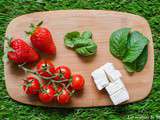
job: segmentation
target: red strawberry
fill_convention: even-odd
[[[56,53],[56,49],[55,44],[52,38],[52,36],[50,32],[47,28],[41,27],[39,26],[43,23],[42,22],[40,23],[39,24],[35,26],[33,25],[31,26],[33,30],[31,31],[33,32],[26,32],[29,33],[31,35],[30,39],[34,47],[47,54],[48,54],[52,55]]]
[[[37,61],[39,58],[39,56],[37,52],[25,42],[21,39],[12,39],[10,43],[10,47],[15,51],[10,51],[7,53],[8,55],[9,60],[13,60],[14,62],[18,64],[25,63],[31,63]]]
[[[28,47],[28,43],[27,45],[22,39],[12,39],[10,43],[10,48],[11,46],[14,50],[21,49],[23,48],[21,47]],[[22,43],[22,41],[23,41],[23,42]]]

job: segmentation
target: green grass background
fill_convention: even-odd
[[[154,41],[155,65],[155,73],[154,77],[153,88],[150,95],[143,101],[127,105],[116,107],[101,107],[91,108],[69,109],[57,109],[38,107],[29,106],[13,101],[8,95],[5,87],[4,78],[3,64],[0,59],[0,120],[57,120],[62,119],[69,120],[73,119],[80,120],[88,119],[89,120],[104,120],[102,119],[111,120],[147,120],[151,119],[156,120],[160,119],[160,0],[151,0],[153,1],[145,0],[114,0],[116,1],[110,0],[0,0],[0,36],[1,48],[3,48],[4,33],[9,22],[14,18],[21,15],[38,11],[58,10],[67,9],[85,9],[108,10],[112,10],[128,12],[142,16],[147,19],[151,27],[152,32]],[[0,56],[3,56],[3,51],[0,49]]]

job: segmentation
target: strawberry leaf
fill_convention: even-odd
[[[24,32],[28,35],[32,35],[36,29],[38,27],[42,25],[43,23],[43,21],[41,21],[36,25],[35,26],[32,22],[30,25],[31,30],[30,31],[26,31]]]
[[[2,58],[2,60],[4,63],[7,62],[5,63],[9,62],[8,55],[6,54],[4,54]]]
[[[11,36],[7,36],[6,38],[5,36],[5,40],[7,40],[7,44],[10,45],[11,41],[13,38]]]
[[[40,21],[36,26],[38,27],[42,25],[43,23],[43,21]]]
[[[4,54],[2,58],[2,61],[5,62],[9,62],[8,56],[8,52],[12,52],[10,51],[14,52],[15,50],[10,47],[6,47],[5,50]]]

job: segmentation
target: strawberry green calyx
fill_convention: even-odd
[[[3,54],[2,60],[4,63],[9,61],[8,56],[9,51],[10,52],[14,52],[15,50],[13,48],[12,49],[10,45],[12,38],[13,37],[5,37],[6,42],[7,40],[6,44],[7,44],[4,51],[4,56]]]
[[[11,41],[13,38],[9,36],[4,38],[6,39],[4,40],[6,40],[8,45],[10,45]]]
[[[7,62],[9,62],[8,53],[11,53],[15,51],[11,48],[9,47],[8,46],[5,50],[2,60],[4,63]]]
[[[36,28],[41,26],[43,23],[43,21],[41,21],[36,25],[35,26],[32,22],[30,25],[31,30],[30,31],[26,31],[24,32],[28,35],[32,35],[36,29]]]

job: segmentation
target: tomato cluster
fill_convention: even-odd
[[[78,92],[78,91],[83,89],[84,83],[84,79],[82,75],[78,74],[71,74],[71,70],[66,66],[61,66],[55,67],[53,63],[49,60],[48,59],[44,59],[40,61],[39,62],[36,66],[36,72],[33,73],[36,75],[28,76],[26,80],[24,80],[23,89],[27,95],[38,95],[39,100],[44,103],[48,103],[54,101],[52,100],[56,100],[59,104],[66,104],[70,102],[71,96],[74,94],[72,93]]]

